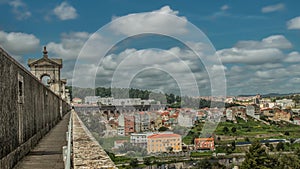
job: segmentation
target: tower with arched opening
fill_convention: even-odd
[[[43,57],[39,59],[29,59],[28,61],[28,65],[30,68],[31,73],[34,75],[54,92],[58,95],[62,97],[63,99],[67,99],[67,96],[65,88],[66,83],[66,79],[61,79],[60,76],[60,71],[63,66],[62,61],[62,59],[49,58],[48,56],[48,52],[45,45],[43,52]]]

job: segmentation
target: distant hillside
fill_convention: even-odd
[[[111,89],[111,88],[98,87],[95,89],[88,88],[70,87],[71,86],[68,87],[72,95],[72,98],[77,97],[83,99],[87,96],[113,97],[111,92],[113,91],[118,94],[117,95],[116,97],[114,94],[114,98],[127,98],[129,93],[129,98],[140,98],[145,100],[148,99],[153,99],[157,101],[159,101],[164,104],[168,104],[169,107],[178,108],[182,107],[181,106],[185,107],[194,108],[202,108],[209,107],[212,105],[215,107],[223,107],[224,105],[227,107],[236,106],[233,104],[229,104],[221,102],[212,102],[208,100],[192,98],[192,97],[185,96],[183,97],[172,94],[155,93],[148,90],[135,89],[131,88],[130,89],[120,88],[115,88]]]
[[[263,99],[264,98],[273,97],[283,97],[292,95],[297,94],[299,93],[290,93],[286,94],[274,93],[269,93],[267,94],[262,94]],[[253,96],[253,97],[256,95],[238,95],[238,97],[249,97]]]

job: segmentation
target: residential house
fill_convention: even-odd
[[[131,133],[130,136],[130,142],[132,145],[146,148],[147,146],[147,138],[149,135],[153,135],[153,133],[149,133],[151,132],[147,133]]]
[[[114,147],[113,148],[117,149],[124,145],[124,143],[128,142],[128,140],[117,140],[115,141],[114,142]]]
[[[297,125],[300,125],[300,117],[294,117],[293,119],[293,123]]]
[[[214,138],[195,138],[194,141],[195,149],[200,150],[209,150],[213,151],[215,149]]]
[[[81,99],[77,97],[76,97],[72,99],[72,103],[77,104],[82,104],[82,99]]]
[[[174,126],[178,124],[178,121],[179,111],[176,111],[174,112],[170,115],[169,120],[170,125],[173,125]]]
[[[291,113],[290,112],[282,111],[276,111],[273,118],[275,121],[281,120],[286,121],[290,121],[291,117]]]
[[[273,108],[265,108],[261,109],[261,111],[262,115],[268,118],[273,118],[274,116],[274,114],[276,110]]]

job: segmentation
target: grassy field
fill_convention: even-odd
[[[237,123],[227,122],[220,122],[215,132],[215,134],[220,135],[235,136],[256,137],[259,135],[263,135],[264,137],[271,136],[271,137],[278,136],[282,138],[299,138],[300,136],[300,126],[295,125],[285,122],[280,122],[279,124],[275,124],[267,125],[261,122],[255,120],[251,118],[249,118],[247,122],[242,119],[238,118]],[[230,130],[226,134],[223,130],[225,126],[226,127]],[[231,130],[234,126],[236,128],[236,132],[232,132]]]
[[[238,142],[246,141],[247,138],[251,140],[256,139],[263,139],[274,138],[283,139],[300,138],[300,126],[295,125],[285,122],[281,122],[274,124],[268,125],[250,118],[246,121],[240,118],[237,118],[237,123],[229,122],[220,122],[214,132],[216,136],[221,138],[220,140],[216,140],[217,143],[225,143],[228,142],[229,144],[232,139]],[[194,137],[199,136],[203,126],[203,122],[194,126],[187,136],[182,139],[185,144],[191,144]],[[224,132],[224,127],[228,127],[228,132]],[[236,128],[236,132],[232,132],[232,128]]]
[[[128,140],[129,143],[130,137],[128,136],[118,136],[106,138],[102,137],[100,137],[98,133],[92,132],[92,134],[95,138],[100,144],[104,149],[109,150],[114,147],[114,142],[117,140]]]

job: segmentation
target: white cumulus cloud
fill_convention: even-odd
[[[177,11],[172,10],[169,6],[165,6],[160,9],[155,11],[142,13],[135,13],[124,16],[125,17],[121,19],[117,19],[118,17],[114,18],[110,28],[117,33],[123,34],[126,35],[131,35],[139,33],[158,33],[167,34],[165,33],[172,34],[183,34],[188,31],[187,30],[186,28],[187,20],[185,17],[180,17],[180,19],[173,17],[175,18],[170,18],[170,15],[177,16],[179,12]]]
[[[292,46],[291,42],[286,39],[283,35],[273,35],[266,38],[262,39],[262,41],[239,41],[236,45],[236,47],[240,48],[253,49],[259,49],[270,48],[287,49],[291,48]]]
[[[291,63],[300,62],[300,53],[298,52],[294,51],[290,53],[287,55],[287,56],[284,61],[287,62]]]
[[[223,5],[221,8],[222,11],[228,10],[229,9],[229,5]]]
[[[292,48],[292,46],[291,42],[286,39],[283,35],[273,35],[258,41],[249,40],[247,41],[240,41],[232,48],[220,50],[216,52],[220,55],[222,62],[227,63],[235,63],[252,64],[256,64],[273,63],[282,61],[286,55],[280,50],[284,49],[288,49]]]
[[[0,45],[4,47],[5,51],[6,50],[13,55],[19,55],[30,54],[28,53],[34,52],[38,49],[40,44],[40,40],[32,34],[30,34],[19,32],[12,32],[8,33],[3,31],[0,31]]]
[[[78,15],[75,8],[68,3],[66,2],[62,2],[59,6],[55,7],[53,11],[56,16],[61,20],[68,20],[77,18]]]
[[[261,12],[266,13],[274,12],[279,11],[281,11],[285,9],[285,5],[282,3],[280,3],[278,4],[266,6],[261,9]]]
[[[287,22],[287,28],[290,29],[300,29],[300,16],[296,17],[292,19]]]
[[[223,63],[235,63],[254,64],[261,64],[271,62],[276,62],[280,60],[283,56],[282,52],[279,50],[274,48],[262,49],[255,49],[249,50],[251,49],[229,48],[231,49],[224,49],[217,51],[217,52],[220,56]]]
[[[48,51],[56,57],[59,57],[64,59],[65,60],[76,59],[82,47],[87,40],[90,36],[90,34],[86,32],[72,32],[70,33],[63,33],[61,36],[61,42],[59,43],[51,42],[47,44],[47,47]]]

